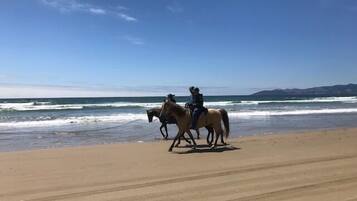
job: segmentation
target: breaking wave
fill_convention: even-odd
[[[113,115],[97,116],[89,116],[73,117],[53,119],[49,119],[43,118],[46,120],[39,120],[21,121],[15,122],[17,121],[9,122],[1,122],[0,124],[0,128],[10,128],[14,127],[18,128],[31,127],[41,127],[60,126],[80,124],[81,125],[97,123],[116,123],[121,124],[130,122],[135,121],[147,121],[147,116],[146,114],[124,113],[122,114]]]
[[[278,116],[299,115],[321,114],[328,114],[349,113],[357,113],[357,108],[342,108],[338,109],[321,109],[301,110],[297,110],[277,111],[244,111],[240,112],[236,111],[234,112],[230,112],[229,115],[231,117],[247,118],[254,117],[259,117]]]

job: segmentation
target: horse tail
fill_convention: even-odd
[[[228,138],[230,130],[229,121],[229,119],[227,111],[225,109],[221,109],[218,111],[220,111],[222,119],[225,129],[225,137]]]

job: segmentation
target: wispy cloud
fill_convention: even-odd
[[[188,90],[188,86],[171,86],[167,85],[153,86],[123,86],[119,87],[111,86],[81,86],[47,85],[13,84],[5,84],[0,82],[0,98],[41,98],[64,97],[107,97],[140,96],[164,96],[169,93],[172,93],[178,96],[185,96],[189,95]],[[249,94],[256,91],[249,90],[242,88],[221,87],[211,86],[201,86],[201,91],[206,95],[218,95],[241,94]]]
[[[94,14],[104,15],[108,12],[106,10],[98,8],[89,8],[89,11]]]
[[[134,45],[143,45],[145,44],[143,39],[141,38],[130,36],[124,36],[124,39]]]
[[[125,7],[120,5],[111,7],[106,7],[106,8],[88,3],[78,2],[80,1],[74,0],[40,0],[44,5],[57,9],[62,12],[83,12],[95,15],[106,15],[118,17],[123,20],[129,22],[136,22],[139,20],[138,19],[125,13],[125,11],[129,9]]]
[[[123,13],[118,13],[117,15],[121,18],[125,20],[130,22],[134,22],[139,21],[137,19],[133,17]]]
[[[166,7],[169,12],[170,10],[170,12],[175,14],[180,13],[182,13],[184,10],[183,6],[179,3],[176,1],[174,1],[170,4],[166,6],[168,7]]]
[[[120,5],[119,5],[115,7],[119,10],[128,10],[128,8],[124,6]]]

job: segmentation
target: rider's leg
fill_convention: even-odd
[[[196,108],[193,110],[192,119],[191,129],[196,129],[198,119],[200,112],[198,108]]]

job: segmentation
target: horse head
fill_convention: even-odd
[[[153,120],[153,115],[154,117],[152,110],[148,110],[146,111],[147,113],[149,123],[151,123]]]

